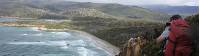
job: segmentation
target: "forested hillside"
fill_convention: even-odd
[[[110,4],[98,3],[74,2],[67,1],[61,0],[56,1],[52,0],[15,0],[0,0],[0,16],[14,16],[21,17],[38,18],[55,19],[67,19],[75,17],[85,17],[89,16],[94,17],[111,18],[129,19],[142,19],[152,21],[165,21],[168,17],[168,15],[164,13],[153,12],[153,11],[136,6],[129,6],[117,4]]]
[[[199,6],[177,6],[163,5],[148,5],[144,6],[140,6],[154,11],[156,11],[169,14],[169,15],[178,14],[185,16],[188,16],[196,14],[199,12]]]

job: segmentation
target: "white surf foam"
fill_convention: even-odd
[[[73,41],[68,41],[66,42],[73,46],[86,46],[88,44],[84,42],[86,41],[80,40],[75,40]]]
[[[70,47],[66,46],[62,46],[61,48],[64,49],[68,49]]]
[[[66,46],[67,45],[66,41],[47,41],[45,42],[9,42],[8,44],[22,45],[43,45],[56,46]]]
[[[39,29],[40,28],[36,27],[30,27],[30,29],[32,29],[34,31],[41,31],[37,29]]]
[[[11,44],[22,45],[45,45],[47,43],[43,42],[11,42],[7,44]]]
[[[52,36],[52,37],[56,37],[55,36],[60,38],[64,38],[72,36],[71,35],[71,34],[67,32],[51,32]]]
[[[65,32],[50,32],[57,35],[63,35],[70,36],[72,34]]]
[[[96,56],[97,54],[97,52],[90,50],[84,47],[78,47],[77,49],[79,54],[82,56]]]
[[[32,34],[35,36],[42,36],[43,34],[44,33],[40,33],[36,34]]]
[[[82,56],[88,56],[88,52],[86,48],[82,47],[79,47],[77,48],[79,52],[78,53]]]
[[[24,36],[29,35],[27,34],[21,34]]]

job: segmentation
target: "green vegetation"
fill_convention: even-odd
[[[60,1],[48,0],[22,0],[18,1],[12,0],[0,0],[0,16],[13,16],[29,18],[49,19],[69,19],[75,17],[88,17],[86,16],[93,17],[110,18],[127,19],[139,19],[155,21],[165,21],[169,16],[166,14],[162,13],[154,12],[150,10],[135,6],[129,6],[117,4],[112,4],[94,3],[89,3],[71,2],[59,0]]]
[[[156,38],[160,35],[164,28],[164,23],[155,22],[139,20],[127,19],[123,19],[109,18],[91,17],[75,17],[70,20],[56,23],[57,22],[53,22],[37,21],[20,21],[16,23],[25,24],[41,25],[45,25],[47,28],[54,29],[62,29],[66,28],[68,29],[79,30],[87,32],[96,36],[99,37],[99,38],[109,42],[110,43],[122,49],[126,47],[127,40],[131,38],[131,37],[135,38],[133,37],[141,36],[145,37],[148,41],[147,45],[144,46],[147,46],[143,49],[145,49],[144,53],[147,55],[151,55],[156,56],[158,55],[158,52],[160,48],[155,42],[155,38]],[[192,26],[192,28],[196,28],[192,31],[196,31],[197,33],[198,27],[198,18],[195,14],[195,16],[187,17],[190,19],[187,19]],[[197,45],[198,40],[196,39],[196,44],[194,45]],[[196,50],[195,52],[196,54],[194,55],[197,55]],[[194,36],[199,36],[197,35],[199,34],[195,35]],[[199,37],[195,37],[197,38]],[[196,46],[195,48],[197,48]]]
[[[196,56],[200,55],[199,54],[199,14],[195,14],[197,15],[193,15],[186,18],[187,22],[188,21],[191,26],[192,30],[192,35],[193,33],[192,37],[193,39],[192,40],[194,41],[193,46],[193,54],[191,55]]]
[[[76,27],[77,26],[73,26],[71,22],[67,21],[59,23],[48,24],[45,24],[45,27],[49,29],[75,29]]]
[[[155,40],[161,33],[164,28],[164,23],[162,22],[166,22],[169,16],[165,14],[151,11],[147,9],[142,8],[135,6],[128,6],[117,4],[109,4],[93,3],[89,3],[69,2],[60,1],[48,0],[35,0],[36,2],[32,2],[32,0],[22,0],[18,1],[12,0],[0,0],[0,16],[11,16],[26,17],[42,19],[56,19],[54,20],[60,19],[64,19],[69,21],[58,22],[38,21],[40,20],[30,21],[18,21],[13,23],[20,24],[41,25],[45,25],[46,28],[53,29],[68,29],[79,30],[87,32],[96,36],[120,48],[124,48],[128,39],[132,37],[142,36],[149,40],[146,46],[144,51],[147,55],[148,56],[157,56],[159,48],[159,45],[156,45]],[[195,42],[197,43],[199,41],[197,36],[198,36],[197,32],[198,28],[198,16],[196,15],[194,16],[188,17],[188,20],[192,26],[196,38]],[[11,1],[16,1],[14,2],[9,2]],[[194,44],[197,45],[199,44]]]
[[[37,18],[42,19],[67,19],[68,17],[62,15],[50,14],[45,14]]]
[[[74,9],[67,9],[67,11],[65,11],[61,14],[68,16],[69,17],[78,17],[76,16],[81,17],[85,17],[89,16],[92,17],[96,17],[109,18],[116,17],[111,15],[110,15],[95,9],[91,8],[78,8]]]
[[[123,48],[127,46],[125,46],[127,42],[131,37],[144,36],[149,41],[145,48],[146,49],[145,53],[148,55],[157,55],[159,50],[159,45],[156,45],[155,41],[154,39],[158,37],[163,29],[164,25],[163,23],[158,23],[146,21],[134,20],[128,19],[130,20],[124,20],[112,18],[107,18],[91,17],[77,17],[79,18],[75,18],[71,21],[74,21],[73,25],[77,26],[79,30],[85,31],[98,37],[101,39],[102,39],[109,42],[110,43],[118,47],[123,49]],[[147,52],[150,51],[152,52]],[[80,30],[79,28],[80,26]],[[155,51],[152,51],[153,50]]]

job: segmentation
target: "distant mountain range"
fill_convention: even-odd
[[[158,11],[164,13],[168,13],[169,15],[178,14],[190,16],[191,15],[198,14],[199,12],[199,6],[176,6],[162,5],[143,5],[145,6],[141,6],[141,7],[149,9],[154,11]]]
[[[167,14],[163,13],[161,13],[149,10],[149,9],[142,8],[137,6],[129,6],[117,4],[109,4],[99,3],[81,2],[73,2],[61,0],[0,0],[0,16],[14,16],[23,17],[40,18],[45,18],[60,19],[64,19],[76,17],[82,17],[89,16],[94,17],[111,18],[129,19],[135,19],[158,20],[165,20],[168,16]]]

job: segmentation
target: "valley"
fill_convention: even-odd
[[[99,56],[108,56],[121,55],[126,53],[127,52],[123,52],[127,46],[127,42],[130,38],[134,38],[139,36],[143,36],[144,37],[148,40],[148,44],[146,45],[144,53],[146,53],[146,55],[157,56],[158,54],[159,49],[159,45],[154,45],[156,44],[155,39],[156,38],[161,34],[164,28],[166,22],[168,22],[171,14],[165,13],[166,12],[155,11],[151,9],[145,8],[138,6],[131,6],[112,3],[102,3],[80,2],[76,2],[60,0],[6,0],[0,0],[0,16],[2,16],[0,19],[0,26],[3,26],[2,30],[3,29],[10,28],[7,26],[9,26],[13,29],[12,27],[20,27],[33,27],[37,29],[37,30],[44,31],[44,33],[48,33],[52,31],[59,32],[68,32],[69,30],[82,31],[92,35],[93,37],[97,37],[101,41],[97,41],[101,43],[103,42],[103,44],[97,45],[100,47],[107,50],[97,49],[99,48],[95,49],[96,47],[92,46],[91,50],[96,49],[94,51],[90,51],[86,50],[90,45],[86,46],[78,46],[74,45],[75,47],[73,48],[80,47],[81,49],[82,50],[75,49],[73,50],[77,51],[80,53],[78,54],[75,52],[69,52],[70,53],[68,54],[64,54],[64,52],[68,52],[68,51],[61,51],[61,54],[58,55],[62,56],[67,55],[71,56],[75,55],[76,56],[95,56],[95,52],[100,52]],[[195,21],[197,21],[198,13],[193,13],[195,14],[190,14],[187,16],[185,16],[188,21],[193,27],[195,32],[197,30],[195,26],[199,23]],[[87,44],[91,42],[95,42],[96,38],[88,42],[85,39],[86,43]],[[54,55],[54,56],[57,54],[46,54],[43,56]],[[108,55],[103,52],[110,52],[107,54],[111,54],[113,55]],[[77,37],[77,36],[81,37],[77,34],[73,35],[71,35]],[[81,42],[75,42],[77,43],[81,43],[80,45],[84,44]],[[41,42],[37,42],[36,44],[41,44]],[[46,42],[44,40],[42,43],[44,42],[48,44],[50,44]],[[25,42],[25,44],[27,43],[31,44],[29,42]],[[198,38],[196,33],[195,37]],[[7,20],[7,18],[11,18],[10,17],[12,18]],[[104,44],[104,43],[108,43],[109,44]],[[81,55],[81,54],[85,54],[86,55]],[[55,44],[54,41],[53,44]],[[69,37],[72,38],[74,37]],[[197,41],[199,40],[194,40]],[[51,44],[52,42],[49,43]],[[111,48],[109,47],[112,46]],[[51,51],[53,50],[48,50]],[[57,53],[59,52],[54,52]],[[120,52],[121,54],[118,53]]]

